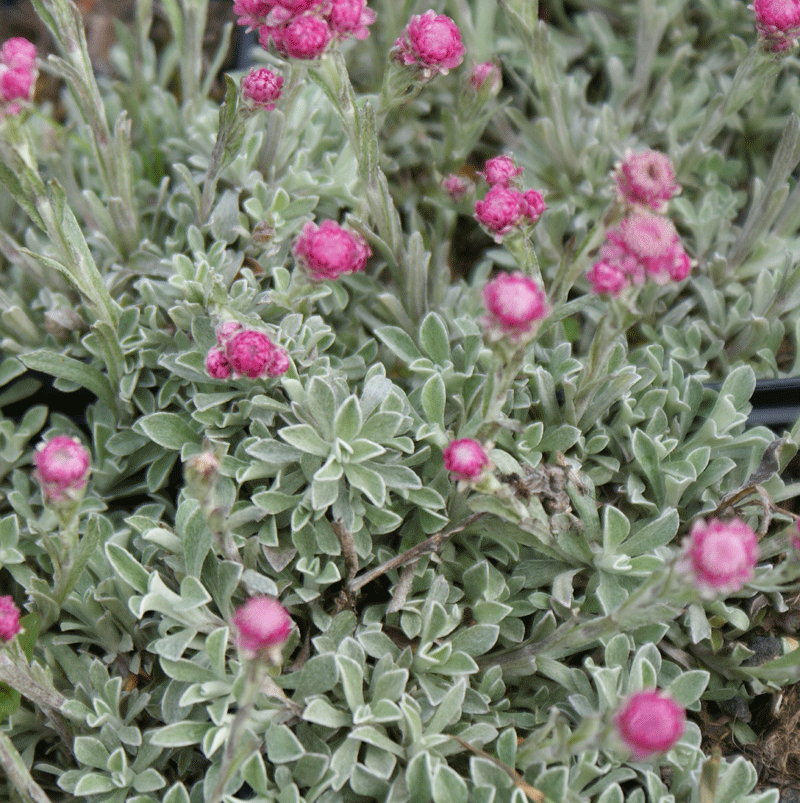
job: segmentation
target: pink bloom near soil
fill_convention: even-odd
[[[254,379],[266,376],[268,366],[274,358],[275,346],[266,334],[253,330],[248,330],[235,335],[228,344],[227,355],[232,370],[234,374]]]
[[[239,648],[247,652],[256,653],[262,650],[282,646],[288,638],[293,628],[293,622],[285,608],[275,599],[263,595],[251,598],[233,614],[232,623],[237,630],[236,643]]]
[[[0,641],[9,641],[22,630],[19,623],[20,617],[20,612],[14,603],[13,598],[9,595],[4,596],[0,596]]]
[[[758,540],[754,531],[744,522],[738,518],[727,521],[712,519],[707,523],[702,520],[695,522],[690,533],[688,551],[688,558],[695,581],[700,588],[720,592],[731,593],[739,590],[753,577],[753,571],[758,560]]]
[[[243,78],[241,86],[243,98],[255,107],[269,111],[275,109],[275,102],[281,97],[284,79],[265,67],[252,69],[249,74]]]
[[[425,78],[430,78],[440,73],[445,74],[461,64],[466,51],[461,38],[460,30],[453,20],[444,15],[437,15],[432,9],[423,14],[412,16],[402,36],[397,39],[392,52],[395,59],[405,66],[415,66],[421,68]]]
[[[512,274],[504,273],[486,284],[483,291],[483,298],[488,314],[484,319],[484,324],[489,328],[499,329],[502,333],[518,336],[527,334],[537,322],[545,317],[549,311],[544,291],[530,278],[518,271]]]
[[[489,463],[489,459],[481,444],[474,440],[466,438],[451,442],[443,451],[443,460],[445,468],[459,480],[473,480],[478,478]]]
[[[757,30],[763,38],[768,49],[777,52],[788,49],[794,45],[800,35],[800,2],[796,0],[756,0],[751,7],[755,13]]]
[[[331,220],[325,220],[318,226],[312,222],[307,222],[304,226],[301,234],[295,243],[293,251],[295,257],[312,281],[336,280],[340,275],[363,271],[371,252],[364,238],[357,233],[343,229],[339,224]]]
[[[674,168],[668,157],[660,152],[649,150],[647,151],[627,154],[615,175],[619,194],[623,200],[632,205],[644,206],[656,212],[660,212],[664,210],[668,201],[681,191],[681,186],[675,182]]]
[[[56,436],[34,452],[35,476],[42,488],[45,499],[49,502],[61,502],[69,500],[75,493],[85,488],[91,471],[89,452],[78,440],[67,436]]]
[[[211,378],[224,380],[230,378],[232,370],[230,362],[224,350],[219,347],[213,347],[207,352],[205,364],[207,373]]]
[[[493,186],[499,186],[508,188],[513,181],[523,173],[523,168],[517,166],[513,159],[509,156],[505,155],[499,155],[486,161],[483,171],[479,172],[486,182]]]
[[[676,743],[683,733],[685,725],[685,710],[672,699],[659,691],[639,691],[633,694],[615,720],[619,735],[637,759],[642,759],[654,754],[667,751]]]

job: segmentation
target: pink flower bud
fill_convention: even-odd
[[[453,474],[456,479],[470,481],[478,478],[489,463],[489,459],[481,444],[474,440],[465,438],[450,443],[443,451],[443,460],[445,468]]]
[[[243,325],[236,321],[230,320],[222,323],[217,327],[216,334],[216,339],[219,346],[226,348],[232,337],[243,329]]]
[[[587,277],[591,283],[595,293],[613,296],[618,296],[629,283],[626,274],[616,265],[603,261],[598,261],[587,273]]]
[[[475,218],[497,242],[501,242],[504,236],[519,226],[525,217],[528,206],[522,193],[516,190],[497,185],[491,187],[482,201],[477,201],[475,205]]]
[[[242,80],[241,86],[242,96],[249,105],[269,111],[275,108],[275,102],[281,97],[284,79],[265,67],[253,68]]]
[[[669,750],[682,736],[685,726],[685,710],[670,697],[658,691],[651,690],[638,692],[632,695],[620,713],[616,716],[615,721],[619,734],[626,745],[638,760]]]
[[[412,16],[402,36],[397,39],[392,50],[392,57],[401,64],[419,69],[423,78],[429,79],[438,74],[445,74],[461,64],[466,51],[462,42],[460,30],[453,20],[444,15],[437,15],[432,9],[423,14]]]
[[[229,378],[231,374],[231,366],[225,351],[219,347],[213,347],[207,352],[205,364],[207,373],[211,378],[223,380]]]
[[[660,285],[671,281],[682,281],[691,271],[691,263],[684,250],[674,226],[667,218],[651,213],[636,213],[622,220],[618,227],[609,231],[606,243],[600,248],[600,260],[616,267],[626,274],[633,283],[640,284],[648,276]]]
[[[754,11],[756,18],[756,28],[763,41],[765,48],[773,52],[778,52],[791,48],[796,42],[800,36],[800,4],[795,0],[755,0],[750,7]]]
[[[690,532],[687,549],[689,569],[700,591],[720,593],[730,593],[740,590],[752,577],[758,558],[758,540],[755,532],[741,519],[735,518],[728,521],[712,519],[707,523],[701,519],[695,522]]]
[[[13,68],[0,73],[0,96],[5,101],[22,100],[26,100],[30,99],[34,76],[30,69],[21,68]]]
[[[286,57],[307,60],[317,59],[323,54],[332,39],[332,31],[325,20],[317,16],[309,14],[304,14],[293,18],[285,25],[274,27],[269,29],[273,43],[278,51]],[[263,44],[260,32],[259,41]]]
[[[361,234],[348,231],[332,220],[325,220],[318,226],[312,222],[307,222],[294,245],[293,252],[296,259],[312,281],[334,280],[344,274],[363,271],[371,251]]]
[[[287,352],[283,348],[275,347],[273,356],[267,367],[267,374],[271,377],[277,377],[287,372],[291,363]]]
[[[359,40],[367,39],[369,33],[368,26],[374,23],[376,18],[375,12],[366,6],[365,0],[331,0],[330,9],[328,13],[329,24],[335,36],[340,39],[352,36]]]
[[[31,42],[24,38],[20,37],[15,37],[5,41],[0,51],[0,62],[11,69],[20,68],[32,72],[35,66],[37,53],[36,48]]]
[[[293,622],[287,611],[276,599],[265,596],[256,596],[251,598],[233,614],[232,623],[237,632],[236,643],[241,650],[254,656],[261,653],[273,658],[289,637],[293,628]]]
[[[546,205],[541,194],[535,190],[530,189],[523,193],[523,199],[525,207],[524,215],[530,224],[535,223],[546,209]]]
[[[628,152],[616,171],[614,175],[620,197],[628,204],[647,207],[656,212],[661,212],[666,208],[667,202],[681,191],[680,185],[676,183],[674,169],[670,160],[665,154],[652,150],[636,153]]]
[[[20,612],[14,603],[11,595],[0,596],[0,641],[9,642],[14,636],[20,632],[21,628],[19,623],[20,617]]]
[[[507,155],[500,155],[485,161],[484,170],[478,173],[488,183],[493,186],[498,186],[508,188],[523,172],[523,168],[517,166],[513,159]]]
[[[530,333],[537,322],[545,317],[549,311],[544,291],[530,278],[518,271],[514,273],[502,273],[485,285],[483,292],[483,300],[489,314],[482,320],[488,330],[496,330],[505,335],[511,335],[517,338]]]
[[[489,92],[490,96],[494,96],[498,94],[502,85],[502,80],[500,68],[493,62],[490,61],[481,63],[475,65],[470,76],[470,84],[477,93],[485,86],[489,85]]]
[[[57,436],[38,447],[33,457],[36,468],[34,475],[41,486],[45,502],[49,504],[69,503],[79,501],[86,486],[91,472],[89,452],[78,440],[67,436]]]
[[[473,181],[466,177],[454,174],[450,174],[442,180],[441,185],[443,190],[455,201],[462,200],[466,195],[471,193],[474,189],[475,185]]]
[[[275,346],[266,334],[253,330],[246,330],[235,335],[228,344],[227,355],[233,373],[238,376],[246,376],[252,379],[260,378],[266,375],[268,366],[274,358]]]

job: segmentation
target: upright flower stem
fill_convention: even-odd
[[[22,757],[16,749],[10,739],[4,731],[0,729],[0,765],[22,801],[26,803],[51,803],[50,799],[44,791],[33,779]]]

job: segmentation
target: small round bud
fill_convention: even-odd
[[[20,632],[20,612],[14,603],[11,595],[0,596],[0,641],[7,642],[14,638],[14,636]]]
[[[489,86],[489,95],[494,96],[498,94],[502,85],[502,78],[499,66],[493,62],[489,61],[475,65],[470,76],[470,84],[476,92],[481,91],[485,86]]]
[[[211,378],[223,380],[228,379],[231,375],[231,366],[228,358],[224,350],[219,347],[213,347],[207,352],[205,364],[207,373]]]
[[[482,201],[477,201],[475,205],[475,218],[497,242],[501,242],[504,236],[522,224],[528,210],[528,206],[523,194],[517,190],[494,184],[489,190]]]
[[[359,234],[346,230],[333,220],[325,220],[318,226],[312,222],[307,222],[294,245],[293,252],[296,259],[312,281],[334,280],[344,274],[363,271],[371,252],[364,238]]]
[[[263,654],[274,660],[280,649],[289,637],[294,626],[291,618],[285,608],[276,599],[265,596],[256,596],[251,598],[233,614],[232,623],[237,632],[235,640],[238,647],[244,652],[253,655]]]
[[[702,520],[695,522],[691,530],[687,546],[689,566],[699,590],[719,593],[730,593],[740,590],[752,577],[755,566],[758,560],[758,541],[756,533],[741,519],[736,518],[729,521],[712,519],[707,523]]]
[[[254,379],[266,376],[267,367],[274,357],[275,346],[266,334],[253,330],[247,330],[237,334],[228,342],[227,353],[231,368],[235,375],[244,376]]]
[[[443,460],[445,468],[457,479],[469,481],[477,479],[482,473],[484,468],[489,464],[489,458],[481,444],[474,440],[465,438],[450,443],[443,451]]]
[[[675,182],[675,173],[671,161],[665,154],[652,150],[634,153],[629,151],[614,174],[617,185],[618,194],[623,201],[631,205],[645,207],[655,212],[663,212],[669,200],[681,191],[681,186]]]
[[[518,271],[513,273],[502,273],[485,285],[483,292],[483,298],[488,314],[482,321],[489,331],[495,330],[505,335],[520,337],[530,333],[538,321],[546,317],[549,311],[544,291],[529,277]]]
[[[523,173],[523,168],[516,165],[512,157],[505,155],[500,155],[489,159],[485,163],[484,170],[478,173],[488,183],[493,186],[498,186],[508,188],[511,184],[516,183],[516,179]]]
[[[429,79],[438,74],[445,74],[461,64],[466,51],[461,38],[460,30],[453,20],[444,15],[437,15],[432,9],[423,14],[412,16],[402,36],[397,39],[392,50],[392,57],[402,65],[418,69],[424,79]]]
[[[253,68],[242,80],[241,85],[242,96],[248,105],[269,111],[275,108],[275,102],[281,97],[284,79],[265,67]]]
[[[82,497],[91,471],[89,451],[76,439],[66,436],[57,436],[39,446],[34,454],[35,471],[34,476],[41,485],[44,499],[47,504],[58,505],[79,501]]]
[[[455,174],[450,174],[441,181],[442,189],[455,201],[459,201],[473,192],[475,185],[469,178]]]

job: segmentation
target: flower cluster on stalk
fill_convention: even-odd
[[[684,280],[691,272],[691,261],[685,252],[675,226],[664,214],[668,201],[682,190],[676,182],[674,170],[668,157],[656,151],[628,152],[613,172],[619,201],[627,214],[618,225],[607,233],[605,242],[600,249],[599,258],[586,274],[595,292],[617,297],[628,286],[641,284],[648,278],[661,285]]]
[[[213,379],[222,379],[246,377],[253,379],[280,376],[288,370],[290,362],[287,352],[275,344],[264,332],[244,328],[238,322],[228,321],[217,328],[217,344],[208,351],[205,362],[207,372]]]
[[[371,251],[365,240],[360,234],[347,230],[332,220],[325,220],[319,225],[310,221],[305,224],[300,235],[294,243],[293,255],[310,280],[314,282],[336,279],[342,275],[363,271]]]
[[[350,38],[365,39],[369,34],[368,28],[375,20],[375,13],[366,6],[365,0],[235,0],[233,8],[239,24],[251,29],[257,28],[259,43],[267,50],[271,45],[283,56],[296,59],[311,60],[319,58],[333,41]]]

